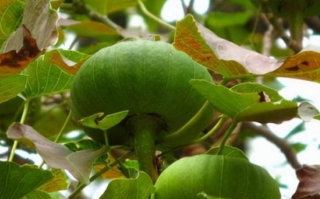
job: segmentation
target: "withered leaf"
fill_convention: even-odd
[[[30,126],[17,123],[13,123],[9,128],[7,132],[7,137],[13,139],[27,139],[31,141],[34,145],[37,151],[47,164],[54,168],[65,169],[69,171],[75,178],[84,183],[89,183],[89,178],[92,166],[94,162],[99,156],[105,152],[105,147],[98,150],[82,150],[73,152],[67,148],[68,147],[53,142],[44,137],[35,130]]]
[[[296,191],[292,197],[292,199],[320,199],[320,166],[318,165],[312,165],[314,166],[307,165],[303,165],[303,167],[295,172],[300,182],[299,183]]]
[[[241,47],[233,43],[219,37],[208,29],[196,22],[192,16],[188,15],[187,17],[177,23],[177,28],[174,43],[173,44],[177,49],[185,52],[194,59],[208,68],[226,77],[237,78],[235,77],[248,76],[255,74],[259,75],[270,72],[278,68],[281,64],[278,60],[267,57],[258,53]]]
[[[28,64],[32,61],[39,55],[41,51],[38,49],[36,41],[31,35],[30,31],[24,26],[22,26],[24,35],[23,38],[23,45],[21,49],[17,51],[16,50],[12,50],[8,52],[1,54],[0,55],[0,76],[3,76],[12,74],[16,74],[20,72],[27,67]]]
[[[0,76],[16,74],[20,72],[46,48],[54,44],[57,40],[57,32],[56,25],[58,17],[56,11],[50,9],[50,0],[26,0],[25,8],[21,25],[7,40],[3,45],[3,54],[0,55]]]
[[[320,53],[312,50],[313,49],[308,49],[310,50],[305,50],[297,54],[291,56],[287,58],[284,62],[278,69],[271,73],[267,74],[269,76],[285,77],[301,79],[313,81],[320,82]]]

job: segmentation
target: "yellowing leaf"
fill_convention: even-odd
[[[103,174],[102,177],[105,179],[112,179],[117,178],[124,177],[124,176],[119,169],[117,165],[113,167]],[[104,168],[106,166],[102,164],[100,165],[98,165],[94,166],[95,170],[98,172]]]
[[[253,74],[264,74],[274,70],[280,66],[280,62],[275,59],[270,58],[253,51],[241,47],[224,39],[220,38],[208,29],[196,22],[192,16],[188,15],[187,17],[177,23],[177,27],[174,44],[173,44],[177,49],[185,52],[194,59],[208,68],[226,77],[237,78],[235,77],[253,76]]]
[[[51,58],[52,64],[53,64],[57,66],[66,72],[71,75],[75,75],[82,65],[90,56],[85,55],[78,52],[77,53],[70,51],[66,51],[54,50],[47,53],[47,57],[48,55],[50,60]],[[73,57],[73,60],[70,59],[63,55],[63,53],[67,54],[69,57]]]
[[[284,62],[278,69],[271,73],[267,74],[269,76],[285,77],[301,79],[320,82],[320,53],[319,53],[315,51],[303,51],[295,55],[288,57]]]
[[[59,169],[52,169],[51,173],[53,174],[53,178],[40,186],[38,189],[39,190],[46,192],[54,192],[62,190],[66,190],[67,189],[69,185],[69,181],[67,177],[63,171]]]
[[[125,177],[124,176],[120,170],[119,167],[119,165],[115,165],[101,176],[105,179],[112,179],[121,177]],[[104,164],[98,164],[100,165],[95,165],[94,167],[97,172],[98,172],[104,168],[105,168],[106,165]],[[111,156],[113,155],[108,154],[108,162],[115,162],[115,159]]]

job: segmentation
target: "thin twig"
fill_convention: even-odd
[[[177,29],[173,26],[167,23],[161,19],[157,17],[147,10],[147,9],[141,0],[138,0],[138,3],[141,10],[145,15],[157,22],[163,26],[168,28],[169,29],[174,30]]]
[[[310,28],[316,32],[318,32],[319,34],[320,30],[320,18],[318,16],[314,16],[312,17],[308,17],[304,19],[305,22],[308,26]]]
[[[257,126],[251,123],[244,123],[243,126],[243,128],[249,129],[260,135],[264,137],[269,141],[274,144],[282,151],[292,168],[297,169],[301,168],[301,165],[298,160],[295,152],[289,144],[289,143],[285,141],[285,140],[278,137],[274,134],[265,126]]]

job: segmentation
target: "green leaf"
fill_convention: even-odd
[[[198,194],[198,197],[201,197],[203,199],[225,199],[227,198],[215,197],[211,196],[203,192],[202,192]]]
[[[281,198],[277,182],[262,168],[256,165],[252,164],[247,160],[238,158],[214,155],[202,154],[191,157],[183,158],[175,162],[162,172],[155,184],[156,191],[152,198],[155,199],[177,199],[193,199],[198,198],[199,194],[204,193],[217,199],[279,199]]]
[[[245,25],[252,16],[254,14],[250,11],[247,11],[243,12],[235,12],[231,13],[219,12],[211,12],[206,20],[209,26],[219,27],[223,27],[239,25]]]
[[[260,94],[260,99],[261,99],[263,95],[271,101],[279,101],[283,99],[283,97],[275,90],[264,85],[252,82],[247,82],[239,84],[238,84],[232,87],[231,90],[236,92],[243,93],[257,93],[264,92]],[[267,101],[265,100],[267,99],[263,100],[261,101]]]
[[[244,153],[244,152],[237,148],[230,146],[225,146],[223,150],[221,155],[228,157],[244,159],[244,160],[248,160],[248,159]],[[216,148],[212,148],[205,153],[207,154],[216,155],[219,149],[219,147],[214,147]]]
[[[147,199],[155,190],[153,183],[151,179],[147,174],[143,172],[139,172],[137,177],[133,179],[116,179],[111,181],[103,195],[99,198],[102,199],[120,199],[118,198],[125,199]]]
[[[53,177],[50,172],[28,166],[20,166],[15,163],[9,162],[0,162],[0,198],[7,199],[16,199],[21,198],[29,193],[33,191]]]
[[[220,112],[230,117],[239,121],[254,121],[264,123],[270,122],[277,123],[288,120],[296,117],[298,108],[296,102],[284,100],[276,91],[265,86],[254,83],[246,83],[238,85],[231,89],[222,86],[214,85],[204,80],[191,80],[191,85],[197,90]],[[239,91],[242,92],[236,92],[232,89]]]
[[[97,13],[103,15],[125,9],[126,8],[137,5],[137,0],[84,0],[85,4],[91,9]]]
[[[13,33],[20,24],[21,23],[24,7],[24,2],[17,0],[4,0],[0,1],[0,49],[5,40]]]
[[[79,123],[80,123],[84,126],[92,128],[99,128],[98,126],[98,122],[100,118],[104,116],[104,113],[98,113],[94,114],[90,116],[84,118],[80,120],[79,119]]]
[[[41,185],[38,189],[39,190],[45,192],[55,192],[63,190],[67,190],[69,186],[70,183],[69,180],[64,172],[65,171],[63,171],[59,169],[52,169],[51,172],[52,173],[54,177],[52,179],[45,183]]]
[[[71,150],[75,152],[78,151],[82,150],[91,149],[96,150],[101,148],[102,146],[103,145],[99,143],[92,140],[86,139],[84,139],[77,142],[74,142],[65,144],[65,146],[66,146]]]
[[[22,73],[28,75],[27,87],[24,92],[27,98],[32,98],[66,91],[70,89],[74,79],[74,75],[69,73],[70,70],[79,70],[73,67],[68,68],[62,63],[57,61],[56,55],[59,53],[68,59],[66,62],[71,62],[82,63],[82,61],[88,57],[87,55],[74,51],[58,50],[60,51],[54,50],[56,51],[51,51],[41,56],[31,63],[26,70]]]
[[[35,190],[33,191],[23,198],[24,199],[52,199],[52,197],[47,193],[39,190]]]
[[[0,103],[2,103],[11,99],[15,97],[25,89],[27,80],[27,76],[23,75],[12,75],[14,76],[2,77],[0,79]]]
[[[88,117],[84,118],[79,121],[82,125],[93,128],[98,128],[102,130],[107,130],[115,126],[121,122],[122,120],[126,118],[129,112],[128,110],[124,111],[123,111],[107,115],[103,117],[104,114],[102,113],[97,113]]]
[[[109,38],[110,40],[110,35],[119,35],[119,33],[113,28],[106,25],[102,23],[91,21],[82,21],[82,22],[71,25],[66,27],[66,30],[76,34],[78,36],[91,37],[98,40],[104,41],[108,41]]]
[[[203,80],[191,80],[190,82],[192,86],[202,94],[212,105],[215,109],[224,114],[232,118],[235,118],[237,114],[243,110],[251,105],[259,102],[259,95],[256,93],[241,93],[235,92],[223,86],[211,84],[210,82]]]
[[[297,103],[295,102],[284,100],[280,100],[282,101],[274,102],[268,102],[253,104],[249,106],[249,107],[242,111],[237,115],[237,119],[240,121],[254,121],[262,123],[280,123],[284,121],[290,120],[295,117],[297,116],[297,109],[298,111]]]
[[[302,143],[294,143],[289,145],[292,147],[296,154],[297,153],[298,153],[306,149],[307,145]]]

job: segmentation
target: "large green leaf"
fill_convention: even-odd
[[[204,80],[191,80],[191,85],[203,95],[213,106],[217,110],[226,115],[230,117],[235,118],[237,114],[254,103],[258,103],[260,98],[257,93],[239,93],[231,90],[223,86],[218,85],[214,85]]]
[[[77,67],[70,66],[70,68],[67,67],[66,64],[59,60],[59,55],[62,60],[66,60],[66,62],[72,62],[72,66],[75,62],[75,65],[80,63],[88,57],[87,55],[74,51],[58,50],[60,51],[55,50],[47,53],[41,56],[31,63],[25,71],[22,72],[28,76],[27,87],[24,93],[27,98],[32,98],[55,93],[61,92],[69,90],[73,82],[74,74],[70,74],[70,70],[77,70]]]
[[[20,166],[15,163],[9,162],[0,162],[0,198],[7,199],[17,199],[21,198],[29,193],[33,191],[53,177],[50,172],[28,166]]]
[[[23,198],[24,199],[54,199],[47,193],[42,191],[36,190],[33,191]]]
[[[7,101],[15,97],[25,89],[27,80],[27,76],[23,75],[15,75],[11,76],[5,77],[0,78],[0,103]]]
[[[155,185],[156,189],[153,199],[161,199],[176,198],[193,199],[204,193],[216,199],[280,199],[280,194],[277,182],[262,168],[249,162],[245,159],[213,155],[203,154],[195,156],[181,159],[175,162],[162,172]]]
[[[0,50],[3,43],[20,24],[22,19],[23,10],[24,6],[24,2],[17,0],[4,0],[0,1]]]
[[[231,89],[225,88],[227,87],[212,84],[204,80],[191,80],[191,83],[195,89],[199,91],[218,111],[230,117],[239,121],[254,121],[264,123],[272,122],[277,123],[291,119],[297,116],[298,111],[298,107],[296,102],[289,101],[284,99],[274,90],[265,86],[254,83],[248,83],[240,84]]]
[[[254,14],[250,11],[247,11],[243,12],[236,12],[232,13],[218,12],[213,12],[209,14],[207,19],[206,20],[206,24],[207,22],[209,26],[218,27],[223,27],[239,25],[245,25],[252,16]]]
[[[137,178],[127,179],[116,179],[111,181],[103,195],[99,198],[102,199],[120,199],[118,198],[125,199],[147,199],[155,190],[153,183],[151,179],[147,174],[143,172],[139,172]]]
[[[89,21],[82,21],[82,22],[71,25],[66,27],[66,29],[67,31],[75,33],[78,36],[90,37],[95,39],[103,41],[107,41],[110,40],[110,36],[113,35],[111,36],[119,35],[119,34],[114,28],[110,27],[105,24],[99,22]]]

